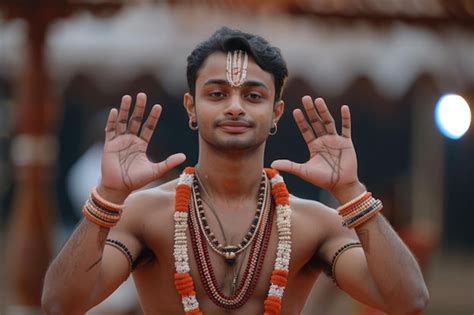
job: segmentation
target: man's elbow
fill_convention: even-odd
[[[60,299],[51,294],[46,293],[48,292],[43,291],[41,302],[41,306],[44,313],[48,315],[64,315],[62,314],[75,315],[83,314],[86,312],[72,309],[70,304],[61,302]]]
[[[422,314],[428,305],[429,301],[429,293],[426,287],[422,288],[417,294],[414,294],[411,300],[403,305],[399,305],[399,309],[393,313],[389,311],[389,314],[398,315],[415,315]]]
[[[54,315],[65,314],[68,312],[64,309],[64,305],[61,304],[58,299],[47,293],[46,293],[44,289],[41,300],[41,306],[44,313],[48,315]]]
[[[44,313],[44,314],[49,315],[62,315],[66,314],[71,315],[81,315],[85,314],[85,311],[81,311],[73,310],[70,308],[60,304],[60,303],[46,301],[42,300],[42,304],[41,306]]]
[[[429,301],[429,294],[427,290],[424,293],[415,298],[411,306],[411,307],[406,314],[407,315],[413,315],[422,314],[428,305]]]
[[[41,306],[44,313],[48,315],[52,315],[61,314],[63,313],[63,309],[60,304],[54,301],[54,299],[49,297],[43,292],[42,298],[41,301]]]

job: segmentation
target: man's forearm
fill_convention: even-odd
[[[385,218],[378,213],[375,217],[355,229],[363,247],[367,261],[369,270],[384,300],[390,314],[416,314],[422,311],[428,302],[428,292],[420,269],[414,257]]]
[[[48,314],[75,314],[76,311],[83,314],[91,301],[91,294],[98,281],[103,251],[109,229],[96,225],[84,219],[78,226],[59,254],[48,269],[45,279],[42,300],[43,307]]]

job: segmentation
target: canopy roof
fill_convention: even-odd
[[[131,5],[124,5],[125,1],[70,1],[48,0],[50,6],[41,5],[36,9],[70,16],[66,19],[58,19],[51,25],[48,38],[47,57],[53,78],[62,85],[77,73],[88,73],[99,82],[120,81],[143,72],[155,74],[169,89],[183,88],[185,81],[185,60],[192,48],[219,27],[225,25],[260,34],[281,49],[288,62],[291,76],[300,76],[330,94],[337,94],[358,77],[369,77],[384,94],[395,97],[403,93],[419,75],[428,74],[436,79],[440,86],[446,89],[471,85],[474,81],[474,28],[469,26],[474,22],[474,4],[470,1],[413,1],[387,1],[382,4],[377,1],[351,1],[351,6],[345,1],[242,1],[239,9],[233,9],[234,2],[210,1],[190,1],[184,5],[173,1],[136,1]],[[0,66],[11,73],[21,64],[26,25],[21,20],[6,22],[0,30],[2,56]],[[19,16],[29,1],[12,1],[8,16]],[[249,12],[249,2],[262,9]]]

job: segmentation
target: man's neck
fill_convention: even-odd
[[[262,146],[250,152],[224,152],[220,152],[217,154],[211,149],[200,149],[199,156],[199,161],[196,166],[196,170],[201,181],[205,188],[212,198],[230,201],[236,201],[243,200],[257,196],[262,174],[263,164],[264,144]]]

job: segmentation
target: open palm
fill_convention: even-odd
[[[127,95],[123,97],[119,111],[115,108],[110,111],[105,132],[106,134],[101,168],[102,174],[101,185],[107,189],[127,194],[157,179],[171,169],[182,163],[185,159],[184,154],[173,154],[164,161],[158,163],[154,163],[149,160],[146,154],[148,145],[161,113],[162,109],[160,105],[154,105],[148,117],[141,128],[146,102],[146,95],[143,93],[138,93],[134,110],[129,120],[128,117],[131,106],[131,97]]]
[[[308,161],[302,164],[293,162],[288,160],[277,160],[272,163],[272,167],[295,175],[319,187],[332,191],[358,181],[357,172],[357,158],[351,138],[351,124],[349,107],[345,105],[341,107],[342,126],[341,136],[337,133],[334,120],[327,107],[323,99],[318,98],[313,102],[311,97],[305,96],[302,100],[309,122],[300,109],[296,109],[293,113],[296,122],[308,147],[310,157]]]

